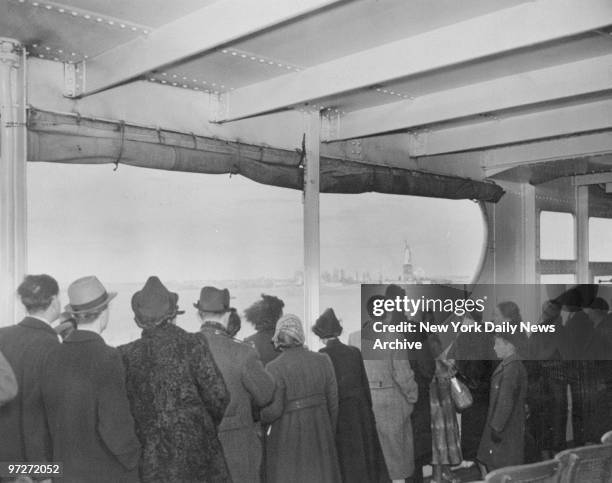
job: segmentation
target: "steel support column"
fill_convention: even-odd
[[[576,186],[576,231],[577,237],[576,241],[577,253],[577,270],[576,272],[577,282],[582,284],[591,282],[589,270],[589,186],[587,185]]]
[[[320,240],[319,217],[319,194],[320,160],[319,155],[321,120],[319,112],[309,112],[304,114],[305,140],[304,178],[303,211],[304,273],[304,326],[307,344],[314,349],[317,344],[316,338],[309,329],[319,315],[320,279]]]
[[[25,63],[21,44],[16,40],[0,38],[0,326],[14,323],[22,308],[16,302],[15,292],[25,273],[27,258],[26,248],[27,232],[26,160],[25,73]]]

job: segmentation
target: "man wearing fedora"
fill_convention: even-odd
[[[125,374],[119,351],[106,345],[100,334],[105,330],[109,319],[109,303],[117,294],[108,292],[94,275],[75,280],[68,288],[69,305],[65,309],[76,319],[77,329],[50,353],[46,360],[42,390],[53,445],[53,460],[63,463],[64,483],[133,482],[138,482],[137,466],[140,452],[140,445],[136,436],[125,387]]]
[[[158,277],[151,276],[142,289],[134,294],[131,301],[135,322],[143,331],[140,339],[119,347],[126,368],[128,395],[136,424],[136,432],[144,450],[140,463],[141,482],[230,482],[229,473],[217,432],[230,398],[226,385],[205,340],[176,326],[176,316],[185,312],[178,309],[178,294],[168,291]]]
[[[199,299],[194,305],[197,309],[202,325],[201,334],[207,340],[216,361],[222,373],[231,395],[230,403],[219,428],[219,435],[232,478],[233,483],[258,483],[260,479],[260,468],[262,456],[262,449],[253,416],[253,406],[262,407],[272,401],[275,389],[274,379],[264,368],[254,348],[248,344],[236,340],[228,332],[228,324],[232,310],[230,306],[230,295],[227,289],[222,290],[212,287],[203,287]]]
[[[16,397],[0,408],[0,461],[31,462],[51,461],[52,453],[43,400],[41,394],[42,371],[44,366],[44,361],[49,352],[60,345],[58,337],[50,325],[59,315],[61,311],[58,283],[50,275],[27,275],[18,288],[18,294],[28,314],[19,324],[0,329],[0,350],[12,368],[17,378],[18,392]]]

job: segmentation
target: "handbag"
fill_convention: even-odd
[[[457,376],[453,376],[450,380],[451,397],[454,403],[457,410],[462,411],[472,406],[473,402],[473,398],[471,393],[467,385],[457,378]]]

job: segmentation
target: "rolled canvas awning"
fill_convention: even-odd
[[[294,151],[169,131],[112,121],[86,118],[77,115],[56,113],[30,108],[28,118],[28,161],[82,164],[95,164],[116,163],[162,170],[212,174],[239,174],[259,183],[280,187],[303,190],[303,152],[300,148]],[[494,183],[407,169],[377,165],[340,158],[322,157],[320,161],[320,192],[325,193],[362,193],[369,192],[455,199],[469,199],[496,203],[505,192]]]

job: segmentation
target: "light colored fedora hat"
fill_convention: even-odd
[[[64,309],[73,314],[81,314],[95,312],[107,305],[117,294],[114,292],[108,292],[96,276],[87,276],[74,281],[68,288],[68,293],[69,303]]]

